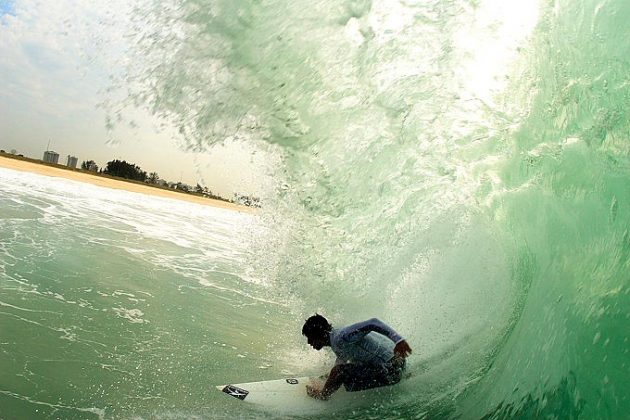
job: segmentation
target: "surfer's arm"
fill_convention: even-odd
[[[402,358],[406,358],[412,351],[406,340],[402,337],[392,328],[383,322],[376,318],[373,318],[368,320],[348,326],[341,331],[341,338],[348,342],[354,342],[359,340],[369,333],[371,332],[375,332],[389,338],[389,339],[395,343],[394,351],[395,355]]]
[[[343,382],[342,374],[343,370],[342,365],[335,365],[331,370],[327,377],[325,384],[320,388],[310,385],[306,385],[307,393],[310,397],[321,400],[328,400],[333,393],[339,389]]]
[[[371,332],[375,332],[387,337],[396,344],[405,340],[395,330],[383,322],[376,318],[374,318],[345,327],[340,332],[342,339],[348,342],[354,342],[359,340],[369,333]]]

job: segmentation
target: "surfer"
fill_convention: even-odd
[[[374,318],[339,329],[333,328],[326,318],[319,314],[315,314],[307,319],[302,329],[302,334],[307,337],[308,344],[318,351],[329,345],[337,357],[334,367],[331,370],[323,387],[312,385],[307,385],[307,394],[316,399],[326,400],[344,384],[346,391],[353,392],[397,383],[401,380],[405,365],[405,359],[412,351],[406,340],[390,327],[378,319]]]

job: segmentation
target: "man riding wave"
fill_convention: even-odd
[[[307,319],[302,329],[302,334],[307,337],[308,344],[318,351],[329,345],[337,357],[334,367],[331,370],[325,383],[321,388],[311,385],[307,386],[308,395],[317,399],[326,400],[343,385],[347,391],[353,392],[383,386],[392,385],[399,382],[405,369],[405,358],[413,352],[405,339],[389,326],[376,318],[371,319],[338,329],[333,327],[323,315],[316,314]]]

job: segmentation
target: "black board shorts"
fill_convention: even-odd
[[[347,392],[353,392],[365,390],[373,388],[391,385],[398,383],[401,379],[405,368],[405,359],[391,359],[393,360],[381,366],[376,366],[370,365],[349,363],[342,365],[344,378],[343,384]]]

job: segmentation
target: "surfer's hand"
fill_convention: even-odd
[[[326,400],[330,397],[323,393],[321,389],[312,385],[306,385],[306,387],[307,395],[315,399],[322,400]]]
[[[395,355],[399,357],[404,359],[412,353],[412,350],[408,344],[405,340],[401,340],[403,341],[398,342],[395,347],[394,350]]]

